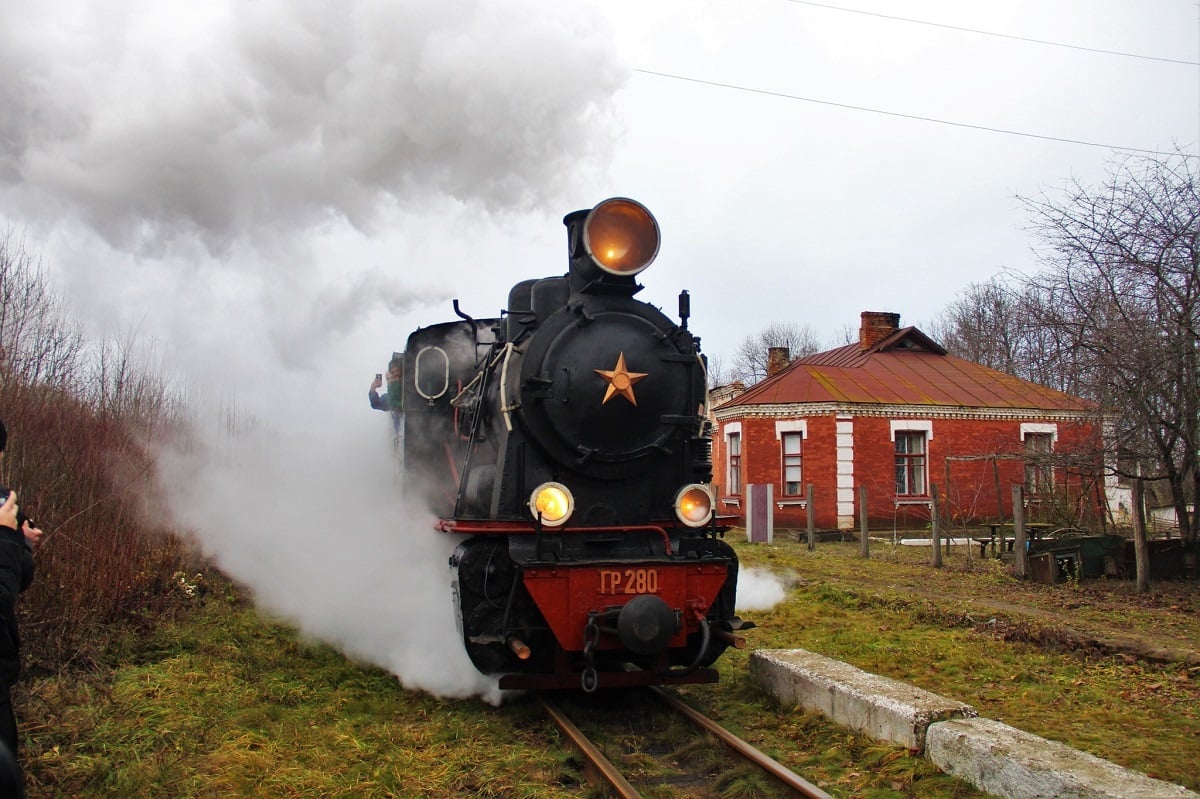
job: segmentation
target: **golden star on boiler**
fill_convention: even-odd
[[[594,371],[608,381],[608,386],[602,404],[606,403],[614,396],[619,394],[636,406],[637,402],[632,388],[634,384],[646,377],[648,373],[642,373],[630,372],[627,367],[623,352],[620,352],[616,366],[613,370],[605,370],[595,369]]]

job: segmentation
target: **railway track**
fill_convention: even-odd
[[[813,799],[832,799],[829,794],[801,777],[797,774],[686,704],[670,693],[658,688],[648,688],[650,692],[671,712],[681,716],[698,729],[710,735],[732,753],[762,772],[767,774],[790,795]],[[558,704],[541,694],[539,700],[546,713],[579,750],[592,769],[610,785],[620,799],[641,799],[642,795],[634,785],[585,733],[571,720]]]

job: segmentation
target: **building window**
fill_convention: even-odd
[[[801,473],[802,434],[798,432],[786,432],[781,434],[783,494],[787,496],[796,496],[801,494]]]
[[[729,479],[728,486],[729,494],[740,495],[741,481],[740,433],[730,433],[728,437],[728,443],[727,447]]]
[[[895,435],[895,458],[896,492],[897,496],[923,496],[927,495],[926,484],[926,435],[924,431],[910,431],[896,430]]]
[[[1053,477],[1050,457],[1052,452],[1053,438],[1052,433],[1026,432],[1024,439],[1025,471],[1025,489],[1033,496],[1050,494],[1053,486]]]

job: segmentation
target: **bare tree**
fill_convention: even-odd
[[[1038,252],[1047,271],[1026,281],[1026,291],[1039,299],[1031,314],[1031,324],[1039,331],[1050,355],[1047,362],[1076,376],[1078,394],[1098,401],[1112,420],[1106,447],[1122,454],[1123,472],[1132,478],[1137,471],[1168,481],[1186,549],[1194,554],[1198,521],[1190,504],[1200,493],[1200,200],[1194,159],[1180,153],[1160,158],[1130,156],[1114,162],[1105,185],[1094,189],[1072,182],[1061,198],[1024,198],[1043,248]]]
[[[831,339],[831,346],[836,347],[859,342],[860,330],[853,325],[844,323],[840,326]]]
[[[1022,348],[1019,342],[1021,330],[1019,289],[1011,287],[999,278],[994,278],[985,283],[973,283],[960,293],[931,326],[930,334],[949,351],[962,358],[1011,374],[1021,374],[1024,365],[1020,358]]]
[[[997,276],[984,283],[974,283],[959,294],[930,327],[930,334],[953,354],[979,364],[1072,394],[1080,392],[1079,370],[1073,349],[1067,345],[1055,329],[1042,326],[1039,320],[1046,318],[1045,307],[1050,300],[1038,283],[1013,275],[1006,277]]]
[[[36,261],[11,232],[0,237],[0,385],[23,385],[40,384],[61,387],[76,377],[83,348],[83,337],[78,325],[69,320],[60,298],[51,290]]]
[[[750,385],[767,377],[768,349],[782,346],[789,351],[789,357],[793,359],[818,352],[822,347],[820,338],[808,324],[775,321],[755,334],[747,336],[734,354],[733,365],[729,372],[731,378]]]
[[[708,384],[711,389],[732,382],[733,379],[720,356],[707,356],[707,374]]]

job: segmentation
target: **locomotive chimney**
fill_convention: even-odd
[[[861,319],[859,347],[863,350],[869,349],[899,329],[900,315],[896,313],[863,311],[860,318]]]

